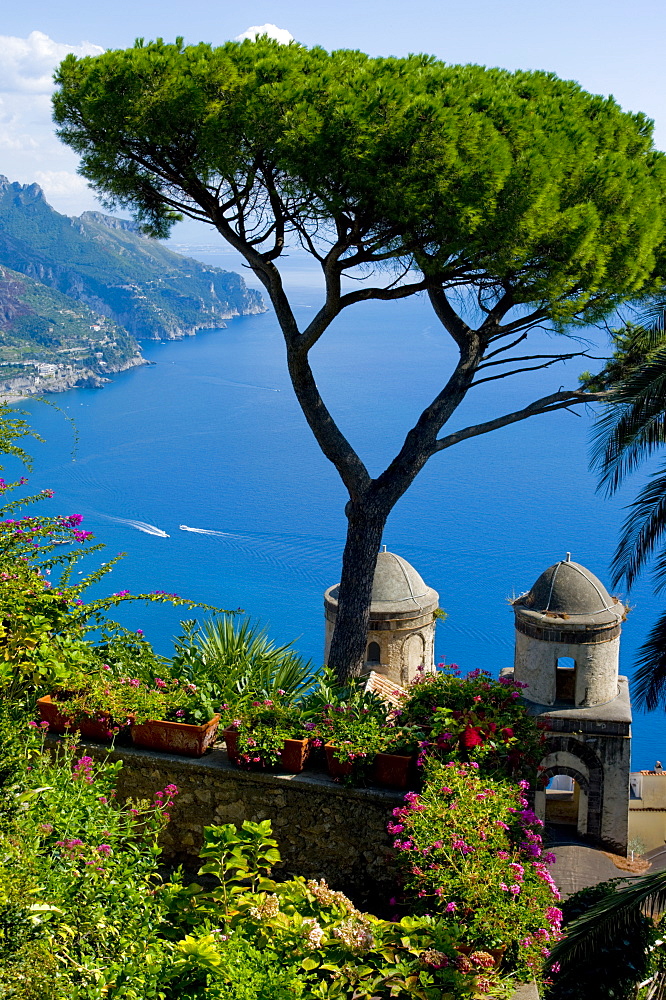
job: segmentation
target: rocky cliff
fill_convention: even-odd
[[[222,327],[225,319],[265,311],[260,292],[247,288],[241,276],[176,254],[157,241],[141,236],[133,223],[96,212],[87,212],[76,218],[61,215],[49,206],[39,185],[13,184],[0,175],[0,263],[65,295],[118,325],[136,338],[155,339],[176,339],[205,328]]]

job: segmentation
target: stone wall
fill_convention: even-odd
[[[153,798],[155,792],[172,783],[180,789],[162,840],[165,858],[195,867],[204,825],[270,820],[283,860],[274,870],[277,877],[301,876],[326,879],[331,887],[345,892],[358,904],[380,914],[395,889],[391,874],[391,839],[385,830],[393,808],[403,802],[401,793],[374,788],[358,789],[337,785],[324,773],[310,770],[298,775],[245,772],[228,763],[226,752],[215,750],[199,760],[132,748],[118,748],[109,755],[112,760],[124,760],[117,787],[118,798]],[[99,744],[81,743],[82,751],[97,759],[105,758],[108,750]],[[49,744],[57,745],[57,737],[49,737]]]
[[[358,789],[339,786],[322,772],[308,771],[298,775],[271,774],[240,771],[228,762],[226,752],[215,750],[199,760],[131,748],[119,748],[111,752],[100,744],[81,742],[81,751],[98,760],[123,760],[116,791],[120,801],[127,797],[153,799],[154,793],[173,783],[179,788],[162,841],[165,858],[196,869],[203,828],[207,825],[270,819],[283,861],[273,871],[278,878],[299,875],[309,878],[325,878],[332,888],[346,892],[357,906],[387,917],[387,902],[396,889],[391,872],[391,839],[385,829],[393,808],[403,803],[402,793],[374,788]],[[519,986],[512,1000],[538,1000],[538,991],[534,983]],[[60,741],[57,736],[48,736],[46,745],[55,751]]]

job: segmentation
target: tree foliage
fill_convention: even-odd
[[[58,70],[54,109],[60,137],[82,155],[81,171],[113,202],[132,207],[155,233],[165,236],[180,211],[232,230],[240,241],[281,253],[286,230],[295,230],[305,241],[335,236],[341,223],[350,237],[346,267],[361,259],[409,258],[459,285],[509,281],[516,301],[556,303],[561,319],[637,294],[650,279],[662,248],[664,156],[651,148],[651,122],[643,116],[623,113],[613,99],[589,95],[578,84],[541,72],[510,72],[476,66],[448,66],[428,56],[373,59],[357,51],[327,52],[298,45],[282,46],[266,38],[217,48],[157,42],[81,59],[69,55]]]
[[[552,74],[447,65],[425,55],[374,59],[356,51],[284,46],[263,38],[220,46],[136,42],[133,48],[80,59],[69,55],[58,69],[54,111],[60,137],[81,155],[81,171],[109,204],[130,208],[151,233],[164,237],[182,214],[207,223],[243,255],[268,292],[285,339],[289,371],[299,403],[324,454],[334,464],[348,492],[348,533],[330,661],[342,674],[357,669],[362,659],[376,556],[387,516],[430,456],[468,438],[529,417],[597,398],[580,388],[559,390],[511,413],[439,436],[469,390],[488,381],[552,365],[581,353],[568,344],[551,354],[513,353],[536,325],[564,329],[601,318],[622,302],[652,289],[663,274],[665,157],[652,148],[651,122]],[[438,319],[456,344],[460,359],[385,471],[374,480],[324,404],[310,366],[308,353],[342,310],[360,301],[396,299],[427,290]],[[321,264],[324,291],[321,306],[306,327],[299,328],[279,273],[280,258],[296,240]],[[349,292],[343,288],[343,277],[351,272],[362,278]]]

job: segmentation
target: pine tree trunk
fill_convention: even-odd
[[[334,670],[340,680],[360,675],[365,658],[372,588],[378,553],[388,512],[379,511],[374,505],[350,502],[347,507],[348,526],[347,535],[343,556],[336,622],[329,653],[328,665]]]

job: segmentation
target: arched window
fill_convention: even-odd
[[[375,641],[369,643],[367,651],[367,664],[379,665],[381,661],[380,645]]]
[[[570,657],[560,657],[557,659],[556,680],[556,701],[572,704],[575,704],[576,668],[576,663],[574,659]]]

